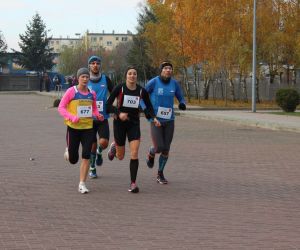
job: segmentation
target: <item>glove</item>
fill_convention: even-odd
[[[183,103],[179,103],[178,108],[181,110],[186,110],[186,105]]]
[[[74,116],[71,118],[71,122],[74,123],[78,123],[80,118],[78,116]]]

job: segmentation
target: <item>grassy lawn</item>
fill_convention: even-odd
[[[202,100],[191,99],[188,103],[188,105],[192,105],[204,107],[215,108],[246,108],[251,109],[252,104],[251,101],[246,102],[240,101],[236,101],[234,102],[229,100],[228,99],[226,103],[224,100],[215,100],[211,99],[207,100]],[[279,108],[275,102],[267,101],[265,101],[260,103],[256,103],[256,108],[259,109],[279,109]]]
[[[300,112],[285,112],[281,111],[283,112],[270,112],[267,114],[282,115],[295,116],[299,116],[300,118]]]

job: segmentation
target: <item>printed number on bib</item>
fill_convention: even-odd
[[[77,109],[77,113],[78,117],[92,117],[92,106],[78,106]]]
[[[96,102],[98,110],[100,112],[104,111],[103,110],[103,101],[98,101]]]
[[[170,108],[160,107],[158,108],[157,117],[165,119],[170,119],[172,114],[172,109]]]
[[[139,101],[140,97],[138,96],[134,96],[124,95],[124,97],[123,106],[125,107],[138,108],[139,104]]]

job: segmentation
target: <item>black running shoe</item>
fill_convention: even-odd
[[[134,193],[138,193],[139,191],[139,189],[135,183],[131,183],[130,187],[129,187],[128,191]]]
[[[116,153],[116,149],[115,142],[112,142],[110,146],[109,150],[107,154],[108,154],[108,158],[111,162],[115,157]]]
[[[154,165],[155,155],[151,154],[149,150],[146,160],[146,163],[149,168],[153,168]]]
[[[157,182],[160,184],[168,184],[167,178],[166,180],[162,171],[161,174],[160,172],[157,176]]]

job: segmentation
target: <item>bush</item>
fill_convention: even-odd
[[[288,112],[294,112],[296,109],[297,105],[299,105],[299,99],[300,97],[298,92],[294,89],[279,89],[276,93],[276,102],[278,106],[282,108],[283,111]]]
[[[58,107],[60,103],[60,99],[55,99],[53,105],[53,107]]]

